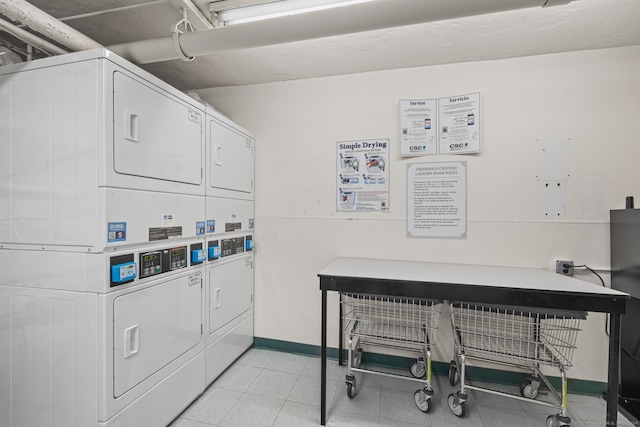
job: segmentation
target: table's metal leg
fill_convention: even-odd
[[[609,348],[608,371],[607,400],[607,407],[606,426],[617,426],[618,398],[619,382],[620,340],[621,314],[610,314],[610,331]]]
[[[342,335],[343,328],[342,295],[340,293],[339,316],[339,322],[338,351],[338,362],[339,366],[343,366],[344,362],[343,351],[343,333]]]
[[[327,339],[327,291],[322,289],[322,312],[321,353],[321,425],[326,425],[326,375]]]

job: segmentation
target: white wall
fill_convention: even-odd
[[[396,70],[297,81],[204,90],[199,95],[256,135],[256,337],[320,345],[320,295],[317,272],[337,256],[348,256],[551,268],[555,259],[567,259],[596,268],[609,269],[608,209],[623,209],[626,195],[640,196],[640,46],[634,47]],[[398,99],[435,98],[480,91],[484,150],[477,155],[400,158],[398,136]],[[406,239],[406,162],[465,160],[468,166],[468,239]],[[390,213],[336,213],[336,141],[389,137],[392,142],[390,172]],[[539,187],[536,177],[536,140],[572,138],[572,173],[567,185],[567,217],[558,221],[541,218]],[[579,340],[570,377],[606,382],[607,342],[604,315],[590,314]],[[580,178],[594,175],[602,177],[602,215],[598,218],[581,218]],[[449,362],[453,350],[448,317],[442,317],[434,359]],[[331,295],[329,345],[337,347],[337,299]],[[598,279],[582,270],[576,276],[599,284]]]

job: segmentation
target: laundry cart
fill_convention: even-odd
[[[357,383],[354,372],[366,372],[387,377],[402,378],[419,382],[424,385],[414,393],[415,402],[418,408],[425,413],[430,411],[431,405],[430,399],[433,395],[431,357],[431,347],[435,340],[442,301],[422,299],[412,299],[393,297],[342,293],[341,298],[342,318],[345,338],[348,343],[348,371],[346,376],[347,396],[354,399],[357,389]],[[375,347],[408,350],[414,351],[417,356],[409,369],[411,376],[364,369],[361,365],[364,346],[369,350]]]
[[[457,302],[451,302],[451,316],[454,338],[455,358],[451,363],[449,371],[449,379],[452,386],[460,382],[460,390],[448,396],[448,406],[457,417],[465,416],[465,403],[468,398],[467,389],[475,390],[532,402],[560,409],[559,414],[551,415],[547,418],[547,426],[569,426],[571,421],[567,412],[567,370],[571,364],[580,321],[586,318],[586,312],[549,310],[518,307],[490,306]],[[524,368],[531,372],[520,385],[520,396],[471,385],[466,382],[465,369],[467,360],[478,360],[495,364]],[[561,389],[559,393],[540,370],[540,366],[551,366],[559,369],[561,378]],[[536,400],[543,381],[557,403]]]

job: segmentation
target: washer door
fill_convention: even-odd
[[[114,302],[114,397],[119,397],[201,342],[201,272],[193,273],[170,279],[153,286],[117,297]]]
[[[248,256],[228,262],[217,264],[209,269],[208,279],[209,297],[209,334],[213,334],[217,330],[242,314],[252,307],[253,279],[253,272],[252,257]]]

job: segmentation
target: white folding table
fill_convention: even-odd
[[[542,269],[530,268],[420,262],[374,259],[338,258],[318,273],[322,298],[321,383],[321,424],[326,426],[326,372],[327,344],[327,292],[332,291],[348,293],[367,294],[413,298],[426,298],[502,305],[601,312],[610,314],[610,330],[608,362],[607,409],[607,426],[617,426],[620,341],[620,316],[625,313],[628,294]],[[338,353],[342,363],[342,339],[340,339]]]

